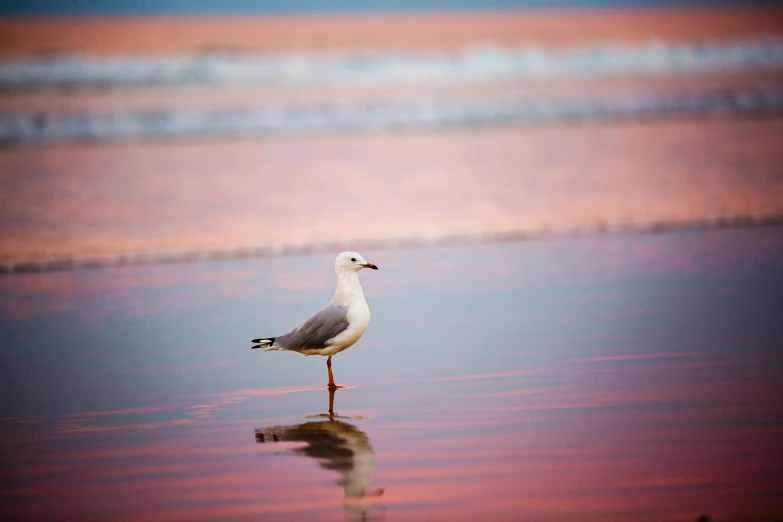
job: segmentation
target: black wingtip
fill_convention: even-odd
[[[272,346],[274,344],[276,337],[270,338],[261,338],[253,339],[251,342],[256,344],[256,346],[252,346],[251,349],[264,348]]]

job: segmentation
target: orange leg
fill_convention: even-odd
[[[334,382],[331,366],[331,360],[332,356],[330,355],[327,359],[327,364],[328,374],[329,380],[328,387],[330,390],[334,390],[342,387],[337,385]]]

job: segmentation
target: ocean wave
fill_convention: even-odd
[[[641,46],[614,43],[594,44],[560,50],[529,46],[517,48],[492,45],[473,47],[454,52],[385,53],[379,52],[335,53],[248,54],[240,52],[207,52],[196,55],[157,57],[86,57],[64,56],[17,60],[0,60],[0,89],[64,86],[215,84],[245,83],[275,85],[370,85],[398,83],[473,81],[670,73],[700,73],[712,71],[736,71],[750,69],[778,69],[783,67],[783,39],[774,36],[743,40],[693,43],[672,43],[653,41]]]
[[[672,116],[737,115],[783,111],[783,88],[780,84],[766,87],[715,89],[701,92],[675,93],[638,93],[604,96],[583,96],[549,99],[537,97],[475,101],[400,101],[376,103],[325,103],[308,105],[211,110],[207,111],[158,109],[111,113],[0,113],[0,143],[144,138],[168,138],[252,134],[260,135],[375,130],[421,129],[510,124],[530,124],[563,121]]]

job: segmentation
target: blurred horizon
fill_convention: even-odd
[[[296,14],[291,3],[291,16],[239,15],[201,16],[155,15],[152,8],[186,4],[149,2],[134,5],[151,16],[0,17],[0,272],[307,252],[366,245],[375,247],[515,239],[601,232],[777,224],[783,219],[783,184],[776,166],[783,163],[779,145],[783,137],[783,7],[729,2],[719,10],[694,2],[580,2],[596,9],[537,9],[405,12],[403,2],[394,13],[372,12],[357,3],[352,13],[317,16]],[[88,11],[104,3],[74,4]],[[35,4],[45,11],[58,3]],[[500,4],[473,2],[478,7]]]
[[[71,15],[90,14],[194,14],[243,13],[278,14],[331,13],[335,14],[358,13],[395,13],[406,12],[417,13],[441,11],[464,11],[520,9],[559,9],[623,7],[678,7],[738,5],[747,6],[777,5],[773,0],[365,0],[331,0],[327,1],[309,0],[227,0],[219,3],[206,0],[120,0],[112,2],[105,0],[83,0],[79,2],[64,0],[39,0],[35,2],[27,2],[23,0],[8,0],[0,4],[0,16],[11,14],[67,14]]]

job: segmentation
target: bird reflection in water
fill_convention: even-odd
[[[283,442],[302,442],[307,445],[291,450],[294,454],[306,456],[315,459],[322,468],[338,472],[341,478],[336,483],[344,488],[344,507],[351,520],[367,520],[370,514],[371,499],[383,495],[384,489],[368,490],[375,466],[375,452],[366,433],[344,420],[350,418],[334,414],[334,399],[336,390],[329,389],[329,413],[310,416],[323,419],[290,426],[275,426],[255,430],[256,443]]]

